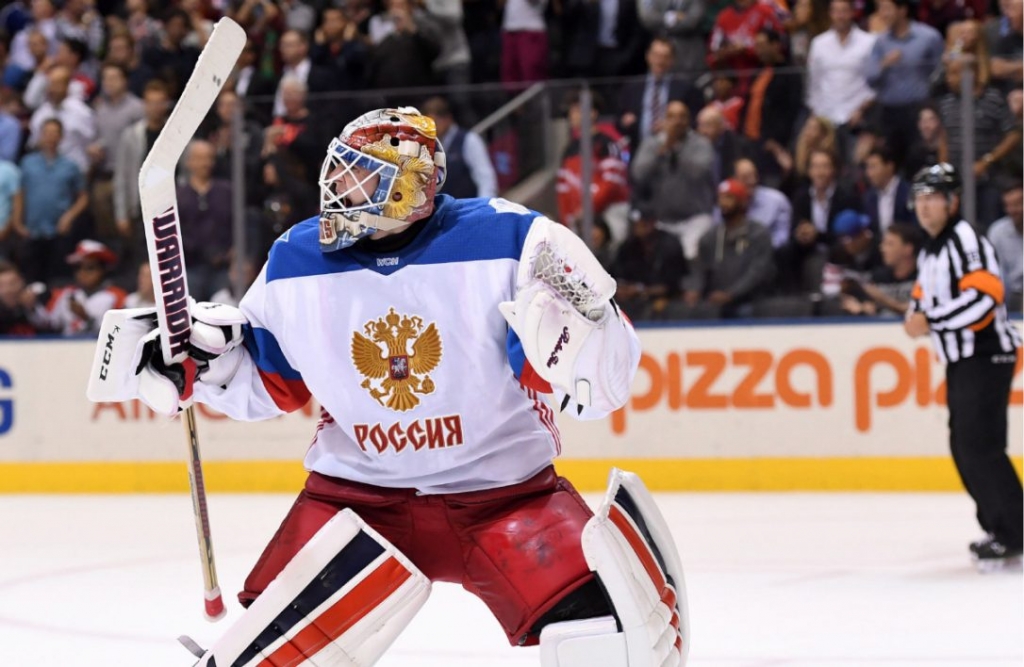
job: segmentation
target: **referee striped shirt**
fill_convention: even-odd
[[[918,256],[918,281],[913,290],[910,312],[923,312],[929,322],[933,344],[937,353],[945,363],[954,363],[978,354],[993,355],[1012,353],[1021,343],[1019,332],[1008,320],[1004,303],[1004,287],[999,274],[999,265],[993,247],[985,237],[978,234],[968,222],[962,220],[953,225],[948,225],[938,237],[929,240]]]

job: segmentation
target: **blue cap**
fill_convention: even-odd
[[[870,218],[865,214],[849,209],[840,212],[833,221],[833,232],[838,237],[850,237],[855,236],[867,229],[870,225]]]

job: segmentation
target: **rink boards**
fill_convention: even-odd
[[[751,324],[640,329],[644,353],[628,406],[605,419],[585,423],[561,417],[563,452],[557,468],[585,490],[601,489],[611,464],[639,472],[652,488],[663,490],[952,490],[960,486],[948,454],[944,374],[925,340],[910,341],[896,322],[866,322]],[[87,340],[6,340],[0,341],[0,492],[98,492],[181,491],[187,488],[181,424],[154,415],[141,404],[92,404],[84,397],[94,344]],[[199,405],[200,436],[209,488],[214,491],[290,491],[300,488],[305,475],[299,462],[315,430],[319,412],[313,404],[291,415],[262,423],[236,423]],[[1020,469],[1024,396],[1019,361],[1010,408],[1010,452]]]

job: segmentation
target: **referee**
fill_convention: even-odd
[[[918,256],[918,276],[904,328],[912,338],[930,334],[936,353],[946,364],[947,396],[952,457],[965,487],[977,505],[977,518],[987,537],[969,545],[982,572],[1020,559],[1024,519],[1022,485],[1007,454],[1007,408],[1020,339],[1017,329],[1008,322],[996,254],[989,241],[964,220],[955,217],[959,205],[960,177],[953,166],[941,162],[917,172],[912,183],[913,202],[919,221],[930,238]]]

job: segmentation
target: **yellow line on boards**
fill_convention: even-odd
[[[946,457],[891,458],[872,457],[865,458],[653,459],[566,459],[555,462],[558,472],[572,481],[580,491],[599,491],[605,488],[609,469],[614,466],[637,473],[653,491],[960,491],[962,487],[951,459]],[[0,493],[175,493],[188,491],[187,465],[183,462],[118,462],[0,463]],[[306,474],[299,461],[208,461],[203,464],[207,488],[210,492],[280,492],[297,493],[302,487]],[[1021,475],[1022,457],[1012,457],[1015,468]]]

